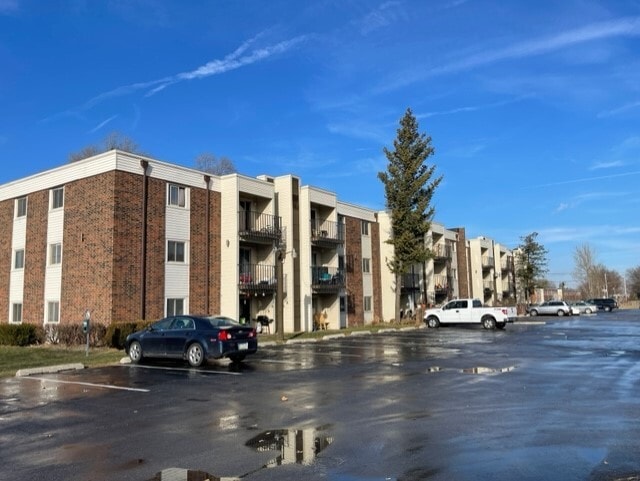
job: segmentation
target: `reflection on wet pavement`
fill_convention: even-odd
[[[275,451],[280,453],[277,457],[267,463],[264,467],[269,467],[279,465],[296,463],[306,465],[313,463],[318,454],[333,442],[333,437],[327,436],[320,436],[319,432],[326,430],[328,426],[305,429],[283,429],[266,431],[261,433],[247,441],[245,445],[259,452],[266,451]]]
[[[476,367],[472,368],[464,369],[461,371],[466,374],[488,374],[501,373],[510,372],[514,370],[516,366],[508,366],[510,367],[500,368]]]

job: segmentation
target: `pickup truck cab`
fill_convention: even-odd
[[[424,322],[431,328],[436,328],[443,324],[480,324],[486,329],[505,329],[506,323],[510,321],[508,308],[490,307],[483,307],[482,302],[478,299],[457,299],[448,302],[440,308],[426,310],[424,316]]]

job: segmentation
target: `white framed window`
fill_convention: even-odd
[[[369,235],[369,223],[370,222],[362,220],[364,221],[361,221],[361,234],[367,236]]]
[[[57,265],[61,264],[62,251],[62,247],[61,243],[53,243],[55,244],[50,244],[49,249],[49,265]]]
[[[186,188],[175,184],[169,184],[168,189],[168,205],[173,206],[182,207],[186,207]]]
[[[365,312],[370,312],[372,309],[372,297],[370,296],[365,296],[364,299],[363,304],[363,308]]]
[[[365,273],[370,273],[370,259],[368,258],[363,258],[362,261],[362,272]]]
[[[24,249],[16,249],[14,253],[14,269],[23,269],[24,267]]]
[[[171,316],[180,315],[184,314],[184,298],[166,298],[166,316]]]
[[[46,323],[59,323],[59,301],[47,301],[47,316]]]
[[[27,212],[27,197],[22,197],[15,200],[15,217],[18,218],[26,216]]]
[[[50,207],[52,210],[62,208],[64,205],[64,187],[60,187],[51,189],[50,194],[51,192],[50,199]]]
[[[186,247],[185,242],[177,241],[168,241],[167,246],[167,262],[185,263],[185,251]]]
[[[12,323],[22,323],[22,303],[13,303],[12,305],[11,322]]]

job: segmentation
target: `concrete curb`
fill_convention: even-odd
[[[55,373],[63,371],[76,370],[81,370],[86,369],[84,365],[80,363],[73,363],[71,364],[66,364],[49,366],[45,366],[33,368],[21,369],[16,372],[15,377],[22,377],[34,375]]]

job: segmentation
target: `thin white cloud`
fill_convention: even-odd
[[[94,133],[99,130],[118,117],[118,115],[115,115],[105,120],[89,131],[89,133]]]
[[[518,102],[524,99],[529,96],[520,96],[520,97],[513,99],[496,102],[480,105],[462,107],[441,111],[428,112],[423,114],[416,115],[416,118],[420,119],[443,115],[448,115],[460,113],[471,112],[488,109],[499,107],[507,105]]]
[[[17,0],[0,0],[0,14],[11,14],[15,13],[19,11],[19,1]]]
[[[636,101],[634,102],[628,103],[622,106],[615,109],[610,110],[601,112],[596,116],[599,118],[605,118],[614,116],[636,109],[640,108],[640,101]]]
[[[554,35],[528,41],[517,43],[508,47],[483,52],[465,57],[456,61],[412,75],[403,74],[404,77],[382,87],[382,91],[399,88],[431,76],[460,72],[469,70],[506,60],[525,58],[545,54],[588,42],[610,38],[640,36],[640,17],[626,17],[608,21],[595,23]]]
[[[607,169],[617,167],[621,167],[625,165],[624,162],[620,161],[610,161],[608,162],[599,162],[589,167],[589,170],[596,170]]]
[[[370,12],[362,19],[356,22],[359,26],[362,35],[366,35],[374,31],[388,26],[395,22],[399,16],[398,7],[402,4],[398,1],[387,1],[378,6],[377,8]]]
[[[529,188],[550,187],[553,186],[570,184],[577,183],[594,181],[615,178],[636,175],[640,174],[640,171],[632,171],[623,173],[601,176],[585,178],[568,180],[555,182],[552,183],[533,185],[527,187]]]
[[[233,52],[222,59],[213,60],[191,71],[176,74],[159,79],[122,86],[100,94],[85,102],[80,108],[57,114],[45,120],[49,120],[64,115],[72,115],[78,110],[82,111],[87,110],[109,99],[129,95],[142,90],[147,90],[145,96],[151,96],[174,84],[188,80],[194,80],[222,74],[269,58],[286,52],[305,40],[307,36],[300,36],[268,46],[248,51],[253,43],[263,35],[259,34],[255,37],[246,41]]]

